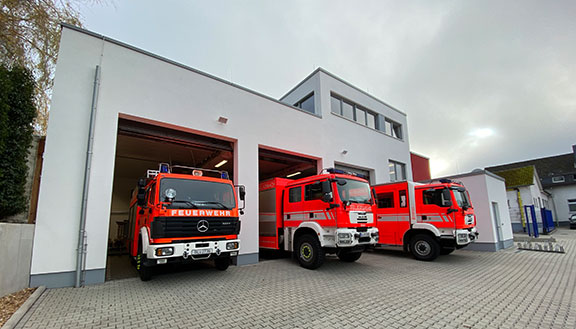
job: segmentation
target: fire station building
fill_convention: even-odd
[[[317,174],[324,168],[334,167],[364,174],[372,184],[399,180],[412,179],[406,114],[390,106],[323,69],[318,69],[278,100],[134,47],[76,27],[64,25],[56,71],[40,188],[31,267],[31,286],[61,287],[73,285],[80,271],[86,284],[105,282],[110,257],[121,250],[132,189],[148,169],[157,169],[160,162],[228,171],[234,184],[246,185],[246,212],[241,218],[241,247],[237,265],[258,263],[258,182],[273,177],[300,178]],[[85,260],[79,265],[77,252],[81,235],[85,236]]]

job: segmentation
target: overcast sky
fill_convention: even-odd
[[[281,97],[316,68],[321,67],[406,113],[411,150],[430,158],[433,177],[461,173],[488,166],[571,152],[571,145],[576,144],[576,1],[424,1],[264,1],[187,1],[109,0],[107,4],[81,7],[85,28],[160,55],[275,98]]]

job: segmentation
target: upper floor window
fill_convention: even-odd
[[[377,124],[378,120],[377,119],[378,114],[375,113],[363,107],[348,100],[343,99],[339,96],[332,94],[331,97],[331,111],[348,119],[358,122],[358,123],[369,127],[373,129],[378,129]]]
[[[555,176],[557,177],[553,177],[552,180],[553,183],[561,183],[565,182],[565,180],[564,176]]]
[[[294,104],[294,106],[311,113],[315,113],[314,100],[314,92],[312,92],[312,93],[308,95],[301,100]]]
[[[385,132],[386,134],[399,139],[402,139],[402,125],[387,118],[385,120]]]
[[[398,162],[390,160],[389,163],[389,169],[390,179],[392,182],[397,181],[401,181],[406,180],[406,173],[405,164]]]

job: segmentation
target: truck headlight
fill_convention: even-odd
[[[344,239],[351,239],[352,235],[351,233],[338,233],[338,238],[339,240]]]
[[[237,242],[228,242],[226,245],[226,250],[231,250],[240,248],[239,247],[239,243]]]
[[[155,252],[156,256],[170,256],[174,254],[174,248],[172,247],[165,247],[161,248],[157,248]]]

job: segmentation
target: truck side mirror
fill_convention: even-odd
[[[245,186],[243,185],[236,185],[234,186],[238,187],[238,196],[239,198],[242,202],[242,207],[239,207],[239,211],[240,215],[243,215],[244,213],[243,209],[245,208],[245,197],[246,193]]]
[[[444,207],[448,207],[452,206],[451,197],[451,193],[449,189],[443,189],[442,192],[442,206]]]
[[[329,180],[326,180],[321,182],[321,189],[323,194],[330,193],[332,191],[331,186],[331,184]]]
[[[143,207],[146,205],[146,191],[144,187],[139,187],[138,189],[137,198],[137,202],[138,206]]]
[[[245,194],[246,196],[245,186],[239,186],[239,196],[240,200],[245,201]]]

